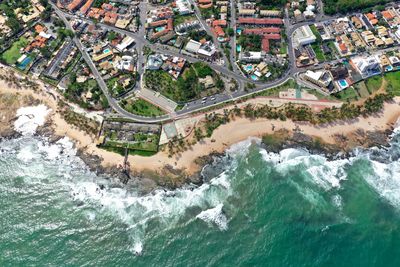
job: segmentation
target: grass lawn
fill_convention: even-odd
[[[378,75],[367,79],[366,81],[365,79],[365,83],[370,94],[371,94],[376,91],[381,87],[383,79],[383,77],[379,75]]]
[[[178,16],[174,16],[174,20],[173,22],[174,26],[176,26],[185,22],[188,21],[196,20],[196,17],[194,16],[190,16],[176,15]]]
[[[321,40],[322,38],[320,34],[315,25],[311,25],[310,28],[313,34],[316,36],[317,40]]]
[[[13,43],[12,47],[3,53],[2,57],[6,62],[7,64],[12,65],[16,63],[17,61],[21,56],[20,49],[26,47],[24,46],[28,45],[28,41],[26,38],[22,37],[19,40]]]
[[[165,115],[165,112],[158,107],[142,99],[132,100],[134,99],[130,99],[125,102],[121,101],[122,107],[129,112],[135,114],[150,117]]]
[[[364,81],[362,81],[360,82],[355,85],[354,86],[361,98],[368,98],[369,96],[370,95],[366,85]]]
[[[282,43],[280,49],[280,53],[283,54],[287,54],[288,50],[287,52],[288,48],[287,45],[284,43]]]
[[[315,43],[311,45],[313,46],[312,47],[316,55],[318,61],[321,62],[325,61],[326,60],[323,52],[320,45],[321,44]]]
[[[338,93],[337,92],[334,96],[338,98],[338,99],[342,101],[346,101],[350,102],[353,101],[357,101],[359,97],[355,89],[351,87],[348,88],[343,90]]]
[[[400,73],[398,70],[397,72],[393,72],[387,73],[385,76],[386,81],[387,79],[387,85],[386,90],[389,92],[391,92],[395,94],[393,95],[400,96]]]

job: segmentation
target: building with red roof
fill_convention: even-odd
[[[280,33],[281,31],[281,29],[276,27],[268,27],[266,28],[260,28],[248,29],[244,29],[243,33],[246,34],[253,34],[260,35],[276,33]]]
[[[217,34],[215,35],[219,37],[223,37],[225,36],[225,32],[224,31],[220,26],[216,26],[215,28],[214,26],[214,33]]]
[[[73,0],[67,7],[68,10],[70,11],[74,11],[78,9],[83,6],[86,2],[86,0]]]
[[[82,14],[86,14],[88,10],[89,10],[92,5],[94,1],[95,0],[89,0],[81,7],[80,11]]]
[[[255,25],[281,25],[283,24],[283,20],[279,18],[253,18],[241,17],[238,19],[238,23],[240,24]]]
[[[225,20],[215,20],[212,22],[212,26],[214,27],[218,26],[225,27],[227,26],[227,21]]]

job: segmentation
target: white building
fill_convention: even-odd
[[[191,53],[197,54],[197,53],[199,50],[201,46],[201,43],[196,41],[192,39],[186,44],[185,49],[185,50]]]
[[[375,57],[371,56],[372,57],[363,58],[359,58],[355,63],[357,64],[355,64],[357,68],[364,78],[375,74],[380,73],[380,64],[378,60]]]
[[[116,46],[116,49],[120,51],[121,52],[122,52],[128,47],[133,44],[134,40],[134,39],[128,36],[124,38],[121,43]]]
[[[332,78],[329,72],[327,71],[322,70],[318,71],[313,71],[309,70],[304,74],[304,78],[309,81],[319,86],[326,88],[329,86],[332,81]]]
[[[302,45],[302,46],[310,44],[315,42],[317,38],[316,37],[313,33],[311,29],[308,25],[306,25],[301,27],[294,32],[294,36],[293,36],[295,44],[298,46]]]
[[[185,15],[193,13],[193,11],[190,6],[188,2],[189,1],[183,0],[175,0],[176,6],[180,15]]]
[[[239,55],[239,60],[242,62],[249,63],[260,62],[262,60],[263,56],[262,52],[241,52]]]

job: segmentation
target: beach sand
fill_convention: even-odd
[[[293,130],[296,128],[304,134],[320,138],[325,142],[333,144],[335,141],[334,135],[339,134],[348,135],[359,129],[366,131],[370,131],[385,130],[393,127],[400,115],[400,97],[396,97],[392,103],[385,103],[384,110],[377,115],[366,118],[361,118],[351,121],[322,126],[315,126],[308,123],[297,123],[290,121],[282,121],[262,119],[251,120],[244,118],[237,118],[229,123],[221,126],[215,130],[211,138],[206,138],[192,146],[191,149],[170,158],[167,152],[161,151],[155,155],[150,157],[134,156],[129,156],[129,162],[133,171],[141,172],[148,170],[153,172],[161,171],[165,166],[169,165],[185,171],[187,175],[191,175],[198,171],[201,166],[198,165],[194,162],[200,157],[206,156],[214,152],[222,152],[230,146],[251,137],[261,137],[265,134],[271,134],[281,129]],[[87,153],[100,156],[104,160],[100,163],[105,167],[109,167],[121,165],[124,160],[123,156],[100,149],[95,144],[95,137],[89,135],[75,127],[73,127],[66,122],[57,111],[57,101],[48,93],[43,91],[39,92],[35,92],[27,88],[23,89],[18,89],[11,87],[3,81],[0,81],[0,93],[17,93],[21,95],[31,95],[50,107],[52,111],[49,116],[52,120],[54,125],[55,133],[60,136],[67,136],[75,141],[77,148],[84,149]],[[203,118],[204,114],[194,116],[199,120]],[[40,87],[44,90],[43,86]]]

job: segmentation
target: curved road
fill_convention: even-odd
[[[129,119],[139,122],[148,123],[159,123],[174,119],[185,117],[192,113],[213,107],[223,103],[235,100],[281,85],[290,79],[297,71],[294,56],[291,38],[294,31],[302,26],[333,19],[331,17],[322,19],[317,21],[298,23],[300,24],[290,25],[289,18],[285,15],[285,26],[288,38],[289,54],[289,68],[281,78],[270,82],[252,81],[238,73],[231,71],[224,66],[209,62],[211,68],[227,77],[235,79],[239,85],[239,90],[232,93],[225,92],[211,96],[202,101],[201,99],[187,103],[183,109],[172,114],[156,117],[146,117],[133,114],[127,111],[120,106],[117,100],[113,98],[110,94],[106,84],[100,74],[88,53],[78,37],[74,36],[73,40],[91,70],[103,93],[106,97],[112,109],[117,113],[115,116]],[[205,61],[170,49],[166,49],[161,45],[157,44],[153,44],[146,40],[142,29],[139,33],[135,33],[121,29],[102,23],[98,23],[101,27],[121,33],[134,38],[138,48],[139,65],[137,69],[143,72],[142,64],[143,62],[143,51],[144,44],[153,50],[160,53],[184,58],[191,63]],[[76,17],[62,11],[53,3],[49,1],[56,13],[63,21],[67,28],[75,32],[72,28],[67,18],[76,18]],[[256,88],[249,91],[244,91],[244,84],[247,82],[256,84]],[[91,23],[93,22],[85,18],[78,18]]]

